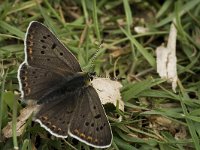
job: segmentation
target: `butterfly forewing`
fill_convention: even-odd
[[[77,106],[72,119],[70,123],[69,132],[70,135],[75,138],[79,139],[79,140],[84,142],[89,145],[96,147],[101,148],[109,147],[111,145],[112,135],[111,129],[108,121],[101,103],[97,93],[93,87],[91,86],[87,86],[89,87],[84,88],[81,90],[79,95],[80,99]]]
[[[23,63],[20,67],[18,77],[20,81],[20,89],[22,92],[22,97],[25,99],[31,99],[38,100],[46,93],[50,91],[52,87],[53,87],[57,84],[62,82],[62,78],[64,78],[60,75],[52,72],[47,71],[49,70],[34,67],[30,66],[25,63]]]
[[[25,39],[25,60],[20,66],[18,72],[18,79],[20,84],[20,88],[22,95],[23,99],[33,99],[38,101],[42,99],[44,95],[49,93],[54,90],[55,86],[60,84],[63,80],[67,80],[71,76],[73,76],[76,72],[80,72],[81,70],[80,66],[78,62],[72,53],[68,51],[49,29],[40,23],[33,20],[28,27]]]
[[[80,66],[78,62],[72,53],[67,50],[64,46],[55,36],[49,29],[42,24],[34,21],[34,22],[30,23],[29,27],[27,31],[25,42],[26,47],[25,47],[27,63],[31,66],[42,68],[48,68],[49,71],[58,72],[56,73],[67,75],[72,74],[75,72],[80,72],[81,70]]]

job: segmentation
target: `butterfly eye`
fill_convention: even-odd
[[[96,72],[90,72],[92,73],[88,73],[88,74],[90,81],[92,81],[96,75]]]

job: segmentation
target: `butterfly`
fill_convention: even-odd
[[[19,86],[22,98],[25,102],[31,100],[41,105],[40,109],[35,116],[35,121],[39,123],[44,128],[53,135],[57,137],[64,138],[70,136],[90,146],[98,148],[105,148],[110,146],[112,142],[112,131],[99,97],[96,91],[90,83],[93,78],[93,74],[91,73],[83,72],[76,58],[56,37],[44,24],[34,21],[29,24],[24,41],[25,49],[24,47],[25,58],[24,62],[19,66],[18,73]]]

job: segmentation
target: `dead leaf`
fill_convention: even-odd
[[[172,83],[172,88],[174,92],[176,92],[177,82],[178,79],[177,74],[177,67],[176,65],[177,61],[176,54],[176,43],[177,31],[175,25],[174,26],[175,20],[171,25],[168,41],[167,47],[162,46],[164,45],[158,47],[156,50],[157,62],[157,71],[161,78],[168,79],[168,81]]]
[[[93,87],[95,88],[99,96],[102,103],[103,104],[111,103],[112,104],[116,107],[117,105],[118,102],[119,104],[119,109],[123,111],[124,111],[124,104],[121,98],[120,89],[122,87],[121,83],[117,81],[113,81],[108,78],[95,78],[92,82]]]
[[[167,118],[163,116],[157,115],[153,115],[149,117],[150,123],[150,128],[152,128],[156,130],[156,131],[160,131],[164,130],[168,131],[172,134],[175,135],[181,126],[181,125],[174,121]]]
[[[23,133],[25,127],[25,123],[27,119],[31,116],[31,114],[37,110],[38,110],[39,106],[40,105],[30,105],[30,106],[28,105],[27,107],[23,108],[20,112],[20,116],[17,117],[16,130],[18,131],[16,132],[18,137],[19,136]],[[12,121],[11,121],[9,122],[8,122],[7,126],[3,128],[3,131],[2,129],[4,137],[8,138],[12,137]]]
[[[134,31],[139,34],[145,33],[149,31],[149,29],[145,27],[141,26],[136,26],[135,28],[134,26]]]
[[[187,135],[186,127],[182,126],[179,128],[179,133],[178,131],[175,135],[175,139],[179,140],[180,139],[186,139]]]

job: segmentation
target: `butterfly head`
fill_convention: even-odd
[[[91,82],[94,78],[96,75],[96,73],[94,72],[89,72],[91,73],[87,72],[80,72],[78,73],[77,73],[73,79],[72,78],[74,85],[76,83],[80,85],[82,84],[82,86],[85,86],[86,84],[86,86],[91,84]]]
[[[95,78],[93,77],[96,77],[96,72],[92,72],[88,73],[89,80],[91,81]]]
[[[82,76],[84,76],[85,85],[90,85],[92,80],[93,80],[96,75],[96,73],[94,72],[88,72],[90,73],[86,73]]]

